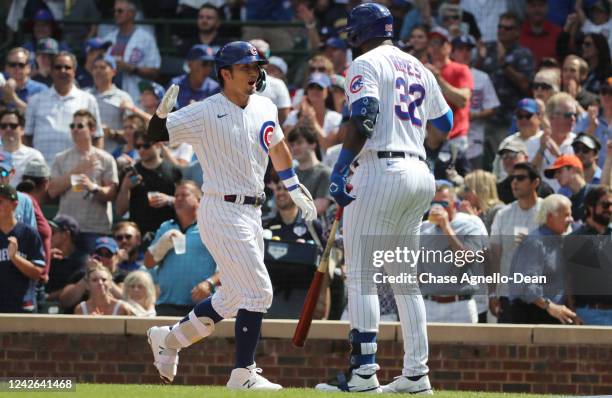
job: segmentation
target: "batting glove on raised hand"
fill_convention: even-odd
[[[304,185],[300,184],[298,185],[300,186],[288,192],[294,202],[302,212],[302,215],[305,221],[309,222],[316,219],[317,213],[315,205],[312,197],[310,193]]]
[[[157,116],[162,119],[165,119],[175,106],[179,92],[179,85],[173,84],[166,92],[157,108],[156,113]]]
[[[347,177],[340,173],[333,172],[330,177],[330,185],[329,190],[331,195],[340,207],[344,207],[348,206],[356,197],[348,193],[347,186]]]

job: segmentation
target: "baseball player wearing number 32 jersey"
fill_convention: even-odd
[[[264,89],[265,73],[261,66],[267,62],[252,45],[246,42],[231,42],[221,48],[215,56],[215,65],[222,92],[169,114],[178,96],[178,86],[173,85],[164,97],[149,125],[148,134],[153,141],[167,141],[192,145],[203,170],[203,195],[198,212],[198,222],[201,238],[218,265],[222,286],[209,298],[197,304],[185,318],[171,327],[152,327],[147,333],[154,357],[154,363],[163,381],[171,382],[176,374],[179,350],[213,333],[216,323],[225,318],[235,318],[236,363],[226,387],[233,389],[276,390],[283,388],[261,376],[261,370],[255,366],[254,356],[263,316],[271,304],[273,295],[271,281],[264,264],[264,248],[260,206],[264,200],[264,175],[269,157],[291,196],[308,222],[316,218],[316,210],[310,194],[299,182],[292,168],[292,159],[277,119],[277,109],[268,98],[253,94]],[[171,236],[162,237],[149,250],[154,257],[162,258],[172,246]]]
[[[388,244],[390,248],[401,247],[416,250],[419,246],[418,234],[422,217],[434,195],[434,179],[425,163],[426,153],[423,145],[428,120],[441,131],[448,133],[452,126],[452,112],[445,101],[433,75],[415,58],[392,45],[393,20],[388,8],[374,3],[357,5],[349,12],[346,30],[349,44],[361,55],[354,60],[348,71],[345,90],[350,105],[351,115],[344,144],[331,176],[330,193],[344,209],[345,258],[347,266],[348,310],[351,327],[349,337],[351,345],[350,374],[334,383],[319,384],[315,388],[327,391],[386,392],[432,394],[427,365],[428,349],[424,303],[417,286],[392,284],[401,324],[405,351],[402,375],[386,386],[381,387],[376,376],[376,339],[380,318],[380,310],[373,277],[378,270],[373,267],[368,248],[379,250]],[[389,275],[416,271],[405,263],[388,263],[383,266]],[[358,165],[351,181],[353,188],[349,194],[346,187],[350,165],[358,154]]]

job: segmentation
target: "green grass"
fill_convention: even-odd
[[[143,398],[239,398],[243,397],[256,398],[330,398],[364,397],[364,394],[324,393],[309,389],[288,388],[278,392],[253,392],[231,391],[223,387],[193,386],[132,385],[92,384],[78,384],[75,392],[0,392],[0,397],[13,398],[23,397],[32,398],[54,398]],[[437,391],[433,397],[440,398],[473,398],[477,397],[490,398],[522,398],[543,397],[543,395],[494,393]],[[393,396],[388,393],[382,396]],[[407,395],[392,395],[396,396],[409,396]]]

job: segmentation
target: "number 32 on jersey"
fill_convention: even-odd
[[[417,83],[410,84],[409,86],[403,77],[397,77],[395,84],[395,88],[399,95],[399,104],[394,105],[395,113],[401,120],[409,120],[414,125],[420,127],[423,125],[422,120],[416,116],[416,108],[420,106],[423,102],[425,97],[425,88],[421,85]]]

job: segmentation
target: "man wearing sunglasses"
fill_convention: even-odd
[[[112,203],[117,196],[118,176],[116,164],[112,156],[103,150],[93,146],[93,138],[97,125],[97,121],[91,113],[85,110],[76,111],[70,125],[73,142],[73,147],[58,154],[52,166],[48,192],[51,198],[59,198],[59,213],[69,215],[75,218],[80,226],[79,245],[84,251],[89,252],[98,237],[109,234],[112,226]]]
[[[529,163],[524,160],[510,167],[508,180],[511,186],[511,193],[516,200],[499,210],[493,221],[490,237],[490,254],[489,258],[490,274],[499,273],[503,276],[509,275],[512,258],[517,247],[517,242],[531,231],[537,227],[536,218],[542,202],[537,192],[541,183],[541,179],[535,168]],[[509,287],[506,283],[495,286],[490,286],[489,293],[489,307],[491,311],[498,319],[499,323],[511,323],[510,312]]]
[[[45,164],[44,158],[40,152],[33,148],[23,145],[22,140],[24,132],[25,120],[23,113],[16,109],[0,111],[0,150],[3,150],[11,154],[14,167],[14,172],[10,180],[11,185],[16,186],[21,180],[27,164],[35,159]]]
[[[141,233],[137,224],[131,221],[122,221],[114,225],[112,231],[112,235],[119,246],[118,256],[119,258],[119,262],[118,267],[121,272],[127,273],[138,270],[144,267],[144,253],[140,250],[141,240]]]
[[[87,110],[94,116],[95,120],[100,120],[99,108],[96,99],[90,94],[76,87],[75,82],[75,74],[77,63],[76,57],[72,54],[67,52],[61,52],[53,58],[51,75],[53,80],[52,89],[39,93],[31,98],[26,112],[25,143],[39,150],[43,155],[47,163],[51,164],[58,153],[72,147],[71,130],[69,126],[76,111],[83,109]],[[94,144],[99,147],[102,143],[103,131],[97,125],[94,136]]]
[[[2,86],[3,97],[0,103],[11,109],[15,108],[23,112],[26,110],[28,99],[39,92],[47,90],[49,88],[44,84],[33,80],[29,77],[32,71],[29,60],[30,56],[30,52],[23,48],[17,47],[10,50],[6,57],[5,72],[8,78],[3,88]]]
[[[570,95],[564,92],[560,92],[552,96],[546,104],[546,117],[542,118],[543,122],[550,121],[543,126],[544,133],[538,137],[531,137],[526,143],[529,160],[537,168],[539,173],[544,174],[544,181],[548,183],[557,193],[560,187],[559,183],[551,176],[546,175],[543,171],[552,166],[552,165],[558,157],[564,154],[573,154],[573,150],[571,145],[577,135],[573,132],[575,125],[578,107],[577,101]]]
[[[601,168],[597,164],[597,159],[601,146],[597,138],[581,132],[572,143],[572,147],[576,156],[579,158],[582,163],[585,181],[589,184],[598,184],[601,182],[602,172]]]

